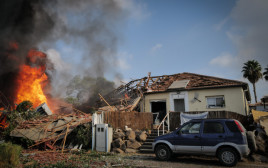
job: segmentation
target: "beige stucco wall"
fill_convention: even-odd
[[[225,88],[211,89],[197,90],[193,90],[188,92],[189,104],[189,111],[222,111],[222,110],[235,112],[240,114],[245,115],[245,103],[247,104],[247,102],[245,102],[244,95],[243,89],[240,87],[236,87],[232,88]],[[207,104],[206,97],[208,96],[224,96],[225,102],[225,107],[221,108],[207,108]],[[197,101],[193,102],[190,100],[193,100],[196,93],[198,94],[198,99],[202,101],[200,102]]]
[[[232,88],[220,88],[212,89],[194,90],[188,91],[187,95],[188,95],[185,100],[186,102],[188,99],[188,103],[186,103],[186,105],[185,109],[189,109],[186,111],[230,111],[245,115],[245,108],[248,109],[247,101],[245,101],[243,89],[240,87],[236,87]],[[152,101],[159,100],[164,100],[166,101],[167,111],[172,111],[170,105],[171,105],[170,101],[171,97],[170,96],[171,92],[165,92],[167,93],[162,93],[146,94],[145,97],[142,102],[145,108],[142,107],[143,111],[147,112],[151,112],[151,106],[150,102]],[[221,108],[207,108],[207,104],[206,97],[208,96],[224,96],[225,102],[225,107]],[[195,101],[193,102],[194,97],[197,93],[198,95],[198,99],[202,101],[201,102]]]

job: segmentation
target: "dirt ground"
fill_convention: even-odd
[[[134,155],[125,157],[125,162],[134,167],[158,168],[178,168],[176,167],[185,168],[209,168],[220,167],[218,168],[225,167],[220,164],[220,163],[217,158],[202,156],[178,156],[167,162],[160,161],[156,160],[155,155],[153,154],[141,154],[137,155]],[[241,168],[263,168],[267,167],[268,168],[268,163],[264,163],[248,161],[247,159],[244,159],[238,163],[236,167]]]
[[[48,168],[61,167],[70,167],[81,168],[92,167],[96,168],[103,167],[131,168],[173,168],[177,167],[184,168],[200,168],[207,167],[205,168],[223,167],[220,163],[217,158],[210,157],[204,156],[181,156],[175,157],[171,160],[166,162],[160,161],[157,160],[154,154],[141,154],[137,153],[131,154],[122,154],[104,153],[92,151],[76,152],[63,152],[65,153],[50,151],[42,151],[32,150],[30,151],[24,151],[21,159],[22,163],[22,167],[32,168],[37,167],[44,167]],[[238,163],[236,167],[241,168],[268,168],[268,163],[258,162],[254,162],[248,159],[244,159]]]

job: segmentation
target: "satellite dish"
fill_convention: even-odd
[[[201,100],[199,100],[198,96],[199,98],[199,94],[196,92],[195,91],[194,98],[190,101],[193,103],[197,102],[195,101],[201,102]]]

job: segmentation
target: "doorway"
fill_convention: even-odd
[[[155,124],[156,119],[158,119],[160,123],[163,120],[166,114],[166,101],[152,101],[151,104],[151,112],[154,113],[160,113],[157,115],[153,115],[153,118]]]

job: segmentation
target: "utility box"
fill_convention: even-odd
[[[96,149],[96,151],[105,152],[110,152],[111,148],[111,145],[113,137],[113,131],[112,127],[108,127],[108,124],[95,124],[92,131],[92,148],[93,150]]]

